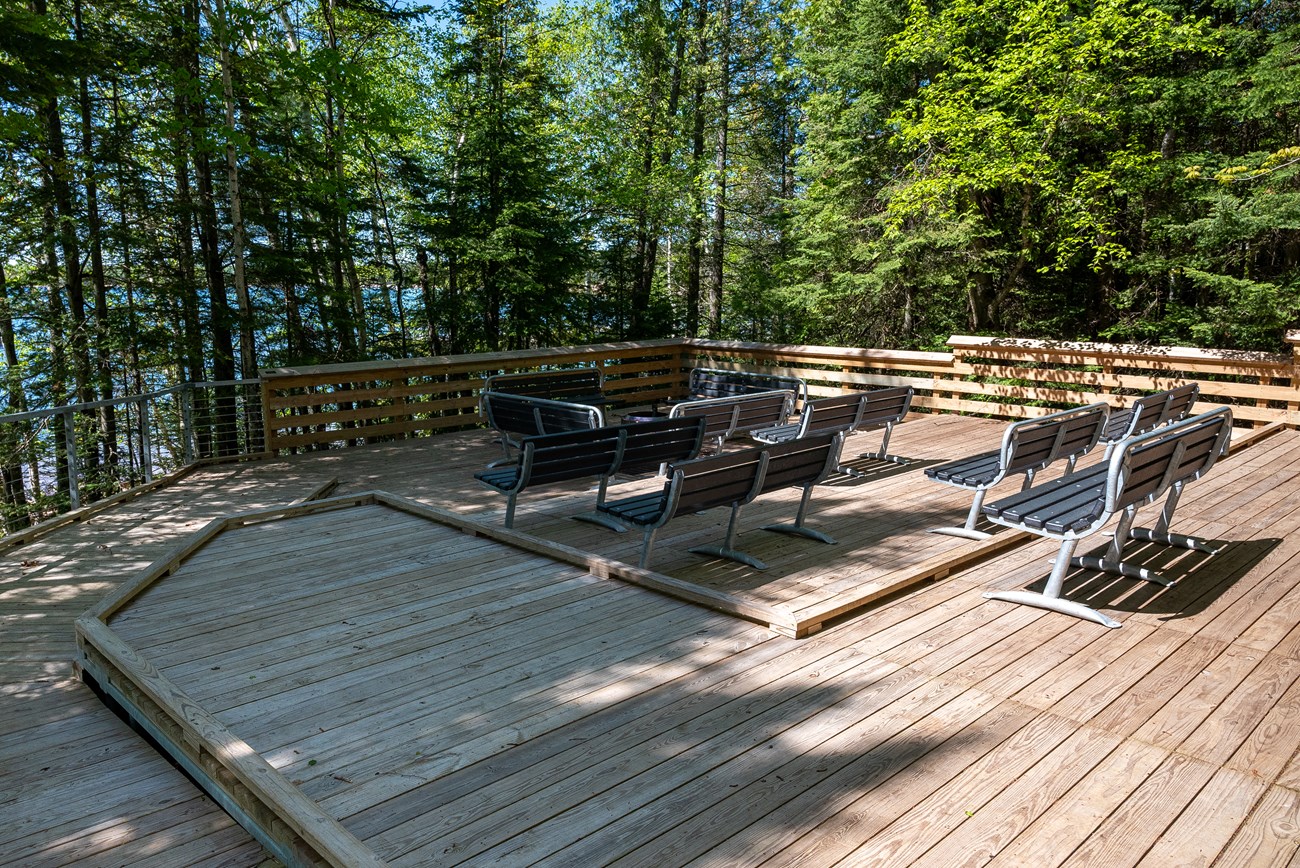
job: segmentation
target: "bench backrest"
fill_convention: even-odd
[[[816,433],[809,436],[763,447],[768,456],[768,460],[759,494],[791,487],[807,487],[817,484],[833,473],[839,465],[841,447],[846,435],[844,431]]]
[[[1133,438],[1111,456],[1106,495],[1106,513],[1112,513],[1133,505],[1147,503],[1159,497],[1172,486],[1187,482],[1205,475],[1227,448],[1231,434],[1232,418],[1230,407],[1222,407]]]
[[[621,462],[616,472],[630,474],[639,474],[657,470],[663,464],[685,461],[698,457],[705,439],[705,419],[701,417],[658,419],[648,422],[616,426],[625,432],[626,438]]]
[[[812,400],[804,404],[797,436],[801,438],[811,433],[820,433],[853,430],[863,413],[865,393],[846,393],[846,394]]]
[[[516,434],[522,436],[533,436],[553,433],[602,427],[604,422],[602,410],[595,407],[541,398],[492,392],[485,392],[482,396],[483,413],[490,428],[506,434]]]
[[[1199,385],[1191,383],[1135,399],[1128,407],[1112,412],[1112,422],[1107,428],[1105,440],[1117,440],[1152,430],[1160,426],[1186,417],[1199,396]]]
[[[484,391],[521,395],[558,400],[590,399],[601,394],[604,381],[603,371],[595,367],[579,368],[492,375],[486,379]]]
[[[593,477],[607,477],[616,470],[621,460],[626,434],[615,428],[595,428],[590,429],[527,437],[521,441],[520,477],[516,487],[519,491],[528,486]]]
[[[909,411],[915,390],[910,386],[878,388],[863,394],[862,415],[852,430],[859,430],[873,428],[902,421]]]
[[[705,436],[722,439],[732,434],[784,423],[793,406],[795,394],[789,391],[770,391],[684,402],[676,405],[670,411],[671,418],[702,417],[706,422]]]
[[[671,465],[668,469],[669,479],[664,521],[681,512],[697,512],[717,507],[744,504],[756,497],[761,487],[763,474],[767,461],[765,450],[754,448],[700,458]]]
[[[692,368],[688,383],[688,390],[692,398],[718,398],[763,392],[784,390],[792,392],[800,402],[807,399],[807,388],[804,380],[797,377],[753,372],[702,368]]]
[[[1022,420],[1009,425],[1004,435],[1001,453],[1001,465],[1006,475],[1036,471],[1059,459],[1074,459],[1092,449],[1097,443],[1105,427],[1109,407],[1104,403],[1096,403],[1087,406],[1058,412],[1032,419]]]

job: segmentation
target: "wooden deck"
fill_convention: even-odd
[[[988,587],[1026,587],[1045,576],[1055,545],[1031,541],[940,580],[882,598],[805,640],[787,639],[757,625],[375,505],[251,525],[223,533],[110,621],[169,679],[359,842],[393,864],[860,865],[1294,865],[1300,840],[1300,478],[1300,432],[1283,432],[1229,458],[1185,497],[1175,529],[1232,541],[1219,556],[1153,550],[1134,557],[1180,577],[1172,589],[1079,573],[1065,591],[1125,622],[1119,631],[981,597]],[[68,677],[73,617],[208,518],[246,507],[292,502],[334,476],[345,493],[381,488],[498,525],[502,500],[468,481],[492,448],[481,433],[307,456],[207,473],[9,553],[2,611],[6,628],[0,864],[195,864],[182,853],[211,853],[214,864],[254,864],[262,857],[255,843]],[[891,580],[955,544],[922,528],[961,521],[969,501],[958,491],[914,480],[923,465],[995,440],[999,424],[939,416],[900,425],[891,451],[917,459],[911,467],[815,492],[809,523],[841,539],[837,547],[767,535],[757,525],[792,515],[793,496],[745,510],[740,544],[773,565],[766,574],[720,566],[680,550],[723,533],[719,516],[686,517],[666,530],[651,566],[674,578],[797,612],[859,584],[884,595]],[[523,496],[516,529],[605,557],[633,561],[640,540],[568,521],[593,495],[577,487]],[[241,500],[227,476],[257,480]]]
[[[834,617],[926,580],[949,573],[1027,538],[1019,533],[1001,533],[982,544],[949,536],[929,535],[917,546],[916,529],[963,523],[971,501],[970,492],[927,482],[922,469],[971,452],[971,441],[996,446],[1004,426],[1000,423],[946,415],[915,416],[894,431],[890,453],[908,459],[905,465],[854,456],[878,448],[878,432],[852,436],[845,448],[845,463],[865,474],[860,479],[840,474],[814,491],[809,524],[839,540],[832,546],[758,529],[764,524],[793,521],[799,492],[792,490],[763,497],[742,509],[739,546],[769,565],[763,572],[722,559],[699,557],[688,548],[722,541],[729,516],[725,510],[678,518],[657,534],[651,569],[698,588],[713,605],[747,616],[789,636],[806,636]],[[433,440],[415,441],[406,446],[359,450],[348,456],[348,481],[339,491],[377,488],[441,506],[499,527],[506,499],[476,483],[472,474],[500,452],[485,432]],[[642,542],[639,530],[620,535],[571,520],[573,515],[591,511],[595,498],[591,482],[524,491],[518,502],[515,529],[623,562],[636,563]],[[610,486],[611,500],[663,486],[661,480],[643,479]],[[441,473],[407,473],[403,468],[437,465]]]
[[[0,589],[0,863],[4,865],[255,865],[263,859],[263,850],[246,832],[113,713],[74,674],[74,620],[115,587],[211,518],[237,511],[289,502],[309,495],[329,479],[317,472],[260,462],[210,469],[25,545],[4,550]]]

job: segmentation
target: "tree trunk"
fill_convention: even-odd
[[[23,444],[32,442],[30,423],[13,423],[0,426],[0,456],[4,457],[0,465],[0,496],[3,500],[5,528],[13,532],[28,522],[27,500],[21,456],[24,452]],[[21,377],[11,310],[4,267],[4,257],[0,255],[0,338],[6,363],[5,378],[5,413],[24,412],[28,409]]]
[[[223,99],[227,131],[225,152],[231,223],[231,244],[240,340],[240,372],[243,379],[256,379],[258,371],[253,317],[245,269],[245,230],[235,138],[235,109],[232,80],[232,60],[229,44],[229,29],[224,0],[214,0],[216,15],[209,14],[210,19],[214,19],[214,32],[219,43],[219,63],[221,71]]]
[[[121,247],[123,287],[127,302],[127,327],[128,361],[132,378],[131,388],[135,394],[143,394],[143,375],[140,364],[138,316],[134,300],[134,277],[125,191],[119,185],[117,201]],[[112,85],[113,124],[116,138],[121,138],[121,116],[118,86],[115,78]],[[117,167],[119,177],[126,177],[125,165],[119,149]]]
[[[364,358],[368,353],[368,338],[363,300],[352,257],[348,227],[349,217],[344,197],[345,184],[344,155],[340,145],[346,121],[346,109],[340,104],[335,104],[334,93],[340,89],[332,72],[325,90],[326,114],[326,154],[335,183],[330,226],[333,261],[334,288],[338,298],[350,314],[339,323],[340,348],[351,357],[359,354]],[[336,8],[335,0],[321,0],[321,8],[326,26],[327,44],[334,57],[338,59],[338,37],[335,14]],[[345,287],[345,266],[348,280]]]
[[[83,75],[79,81],[82,134],[81,148],[85,169],[86,223],[91,260],[91,273],[94,296],[95,319],[94,336],[94,368],[99,400],[111,400],[114,395],[111,364],[108,347],[109,334],[107,290],[102,247],[102,222],[99,208],[95,158],[93,144],[93,116],[88,79]],[[116,412],[112,405],[105,405],[97,410],[103,459],[111,471],[119,464],[119,454]],[[84,39],[81,1],[77,0],[74,6],[74,20],[76,36],[79,41]]]
[[[439,356],[443,354],[443,347],[438,325],[438,320],[436,304],[429,267],[428,251],[421,247],[416,250],[417,268],[417,281],[419,286],[424,307],[427,327],[429,331],[429,348],[433,356]]]
[[[226,381],[235,379],[234,346],[232,332],[234,317],[228,298],[223,264],[221,258],[211,162],[206,139],[207,121],[204,105],[187,90],[183,96],[189,128],[194,134],[194,167],[199,190],[199,241],[209,292],[212,349],[212,371],[215,381]],[[237,454],[238,450],[235,394],[232,387],[221,387],[216,390],[214,417],[214,442],[217,456]],[[200,82],[199,31],[199,12],[197,0],[186,0],[184,5],[186,36],[184,58],[190,81]]]
[[[689,238],[686,310],[686,337],[699,336],[702,289],[702,277],[704,257],[704,210],[702,172],[705,149],[704,107],[706,90],[705,70],[708,56],[708,43],[705,31],[708,13],[708,0],[698,0],[696,15],[695,83],[692,104],[693,129],[692,134],[692,180],[690,197]]]
[[[50,390],[52,403],[62,404],[67,402],[66,366],[64,318],[66,314],[63,302],[62,289],[59,282],[60,272],[55,240],[57,219],[52,198],[48,193],[52,184],[51,173],[48,167],[43,167],[42,177],[47,193],[42,211],[43,230],[42,234],[48,295],[47,313],[51,344],[50,369]],[[69,470],[64,438],[56,434],[54,440],[56,488],[59,492],[68,490]],[[33,487],[36,492],[40,490],[34,481]]]
[[[709,291],[709,310],[708,337],[716,339],[722,335],[722,315],[725,269],[725,238],[727,218],[728,150],[730,99],[730,54],[731,0],[721,0],[719,41],[718,120],[716,139],[712,255],[713,266]]]
[[[56,221],[55,229],[63,259],[67,309],[71,316],[72,331],[68,336],[67,349],[72,357],[75,393],[77,401],[93,401],[94,395],[90,388],[90,363],[80,246],[76,230],[78,219],[72,195],[71,168],[68,161],[61,118],[56,97],[52,96],[40,102],[37,112],[46,140],[47,166],[46,181],[54,202]],[[44,17],[47,13],[46,0],[32,0],[32,11]]]

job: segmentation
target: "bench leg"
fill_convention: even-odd
[[[908,459],[888,455],[888,446],[893,427],[893,423],[888,423],[885,428],[880,448],[878,452],[874,453],[869,452],[859,455],[860,458],[868,458],[904,465],[911,463]]]
[[[1124,544],[1130,537],[1130,529],[1136,513],[1136,506],[1129,506],[1121,515],[1111,542],[1103,558],[1089,557],[1071,558],[1070,565],[1152,582],[1166,587],[1172,585],[1173,581],[1152,570],[1123,562],[1121,558]]]
[[[507,505],[504,520],[504,527],[508,529],[512,528],[515,512],[517,494],[512,492],[508,497]]]
[[[649,569],[650,556],[657,530],[657,528],[647,528],[644,532],[642,549],[638,565],[642,569]]]
[[[975,530],[975,526],[981,513],[981,509],[988,490],[977,490],[965,524],[961,527],[948,527],[930,528],[927,532],[958,537],[980,541],[992,538],[990,533]]]
[[[734,539],[740,511],[740,506],[733,506],[729,521],[727,533],[722,546],[698,546],[688,550],[693,553],[718,557],[746,565],[759,570],[768,569],[766,564],[750,555],[734,548]]]
[[[575,515],[570,518],[574,520],[600,525],[619,533],[627,533],[627,527],[621,522],[611,516],[599,512],[599,507],[605,502],[609,478],[601,477],[598,489],[596,505],[597,511]]]
[[[1079,540],[1074,539],[1063,540],[1044,591],[1040,593],[1024,590],[986,592],[983,596],[987,599],[992,599],[1021,604],[1057,612],[1097,623],[1112,629],[1122,627],[1121,623],[1081,603],[1060,597],[1065,575],[1071,566],[1071,556]]]
[[[1203,539],[1169,532],[1168,528],[1178,503],[1183,484],[1177,482],[1171,488],[1160,516],[1154,528],[1133,528],[1130,532],[1130,538],[1140,540],[1154,542],[1168,546],[1187,549],[1210,554],[1214,554],[1222,550],[1223,545],[1214,545]]]
[[[776,532],[802,536],[828,544],[836,544],[835,540],[827,534],[804,526],[805,515],[812,490],[812,486],[804,488],[804,492],[799,505],[794,524],[781,523],[764,526],[760,529]]]

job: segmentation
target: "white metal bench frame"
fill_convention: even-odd
[[[990,506],[991,511],[1011,501],[1021,501],[1036,491],[1073,497],[1086,505],[1086,494],[1101,502],[1095,517],[1083,527],[1059,532],[990,514],[990,521],[1062,541],[1052,569],[1042,593],[1023,590],[985,592],[984,597],[1047,609],[1101,624],[1109,628],[1119,628],[1121,623],[1087,605],[1061,597],[1065,577],[1071,566],[1092,569],[1170,586],[1174,582],[1156,572],[1121,560],[1125,542],[1133,539],[1213,554],[1221,549],[1202,539],[1169,532],[1169,526],[1185,484],[1205,475],[1228,447],[1232,425],[1231,409],[1223,407],[1123,441],[1107,460],[1104,484],[1097,485],[1098,469],[1087,470],[1037,487]],[[1073,557],[1079,540],[1099,531],[1117,512],[1120,519],[1104,557]],[[1144,478],[1135,480],[1136,458],[1143,450],[1172,440],[1179,440],[1162,467],[1143,467]],[[1132,527],[1138,508],[1163,496],[1167,498],[1154,528]],[[1188,456],[1186,441],[1200,435],[1203,444],[1212,433],[1214,439],[1202,451]],[[1128,486],[1138,483],[1148,491],[1135,498]]]
[[[1030,488],[1037,472],[1063,457],[1067,460],[1066,473],[1073,471],[1078,458],[1095,447],[1106,425],[1109,406],[1101,402],[1015,422],[1005,429],[999,450],[961,459],[926,470],[926,476],[937,482],[976,492],[964,526],[931,528],[928,532],[960,537],[977,541],[990,538],[990,534],[975,529],[985,499],[989,490],[1012,474],[1025,474],[1021,491]],[[996,456],[998,460],[997,469],[991,478],[974,485],[939,478],[931,474],[947,468]],[[1033,433],[1053,430],[1055,439],[1042,454],[1035,453],[1027,462],[1023,453],[1027,450],[1026,441]],[[1083,441],[1067,451],[1065,437],[1076,430],[1076,426],[1082,426],[1085,433]],[[1089,437],[1086,433],[1088,424],[1095,428]]]

